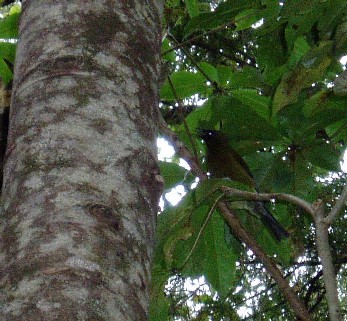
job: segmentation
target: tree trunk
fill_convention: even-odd
[[[158,107],[157,71],[160,49],[160,28],[162,0],[82,1],[28,0],[23,2],[12,99],[10,132],[5,165],[3,197],[4,209],[1,219],[0,262],[0,321],[59,320],[147,320],[151,258],[157,203],[161,187],[157,166],[155,145]]]

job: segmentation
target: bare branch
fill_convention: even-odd
[[[289,303],[298,319],[302,321],[308,321],[312,320],[310,315],[307,309],[288,282],[285,278],[273,259],[267,255],[254,239],[243,227],[239,221],[237,217],[224,201],[220,201],[218,206],[233,232],[235,236],[245,243],[247,247],[251,249],[256,256],[261,260],[266,270],[272,277],[276,283],[279,287],[282,293],[285,298]]]
[[[326,295],[328,303],[330,319],[332,321],[342,321],[342,317],[338,297],[336,276],[334,271],[334,267],[332,258],[331,251],[329,244],[329,235],[328,231],[329,225],[326,224],[325,219],[324,206],[323,201],[319,200],[313,204],[314,214],[314,220],[316,228],[316,240],[318,253],[322,263],[324,280],[326,291]]]
[[[291,203],[300,207],[313,217],[313,211],[310,203],[307,202],[302,199],[290,194],[278,193],[260,193],[244,191],[236,189],[230,187],[222,186],[221,189],[225,195],[230,196],[238,196],[248,200],[261,201],[269,201],[273,199],[278,200],[287,201]]]

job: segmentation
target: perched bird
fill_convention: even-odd
[[[251,172],[248,166],[241,156],[230,146],[228,138],[225,134],[220,131],[214,130],[198,129],[198,136],[206,143],[206,158],[207,168],[210,173],[211,177],[218,178],[227,178],[247,185],[253,188],[257,191],[257,185]],[[279,241],[289,236],[288,232],[284,229],[265,206],[264,202],[254,201],[252,203],[252,207],[275,238]]]

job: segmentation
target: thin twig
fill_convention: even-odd
[[[194,41],[203,37],[214,33],[227,27],[234,25],[234,21],[232,21],[212,29],[208,31],[194,37],[182,42],[171,48],[162,53],[162,56],[164,56],[169,53],[177,49],[179,49],[186,45],[187,44],[189,44]]]
[[[205,72],[199,65],[196,61],[194,57],[183,47],[182,46],[182,50],[185,54],[191,61],[192,63],[197,69],[205,78],[208,81],[214,86],[215,90],[220,90],[217,83],[208,76]],[[173,35],[169,35],[169,36],[174,42],[178,44],[178,42]]]

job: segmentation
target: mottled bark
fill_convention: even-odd
[[[5,167],[3,196],[4,212],[1,217],[0,262],[0,321],[59,320],[147,320],[150,268],[157,203],[161,187],[157,169],[155,144],[158,106],[157,71],[160,48],[160,28],[162,0],[121,0],[88,1],[24,0],[12,98],[10,132]]]

